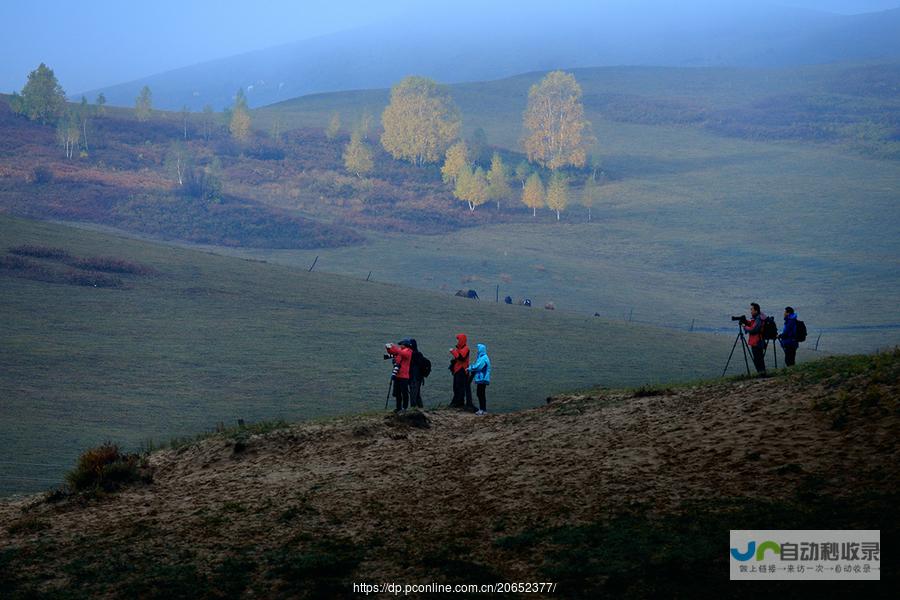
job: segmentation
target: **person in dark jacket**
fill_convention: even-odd
[[[782,332],[779,336],[780,344],[783,350],[785,359],[785,365],[789,367],[795,365],[796,354],[799,344],[797,340],[797,323],[798,317],[793,308],[789,306],[784,310],[784,324]]]
[[[451,358],[450,370],[453,377],[453,398],[451,402],[451,407],[461,408],[465,407],[474,411],[469,376],[467,370],[470,352],[467,343],[467,336],[462,333],[456,335],[457,345],[449,350]]]
[[[409,386],[410,402],[410,406],[419,408],[423,408],[423,404],[421,394],[421,389],[424,382],[424,368],[425,357],[418,349],[417,341],[411,337],[409,340],[409,346],[412,353],[411,357]]]
[[[396,345],[387,342],[385,346],[387,353],[393,357],[397,370],[394,380],[394,394],[396,401],[396,407],[395,412],[399,412],[407,410],[410,401],[409,390],[410,367],[412,352],[409,346],[409,340],[404,339]]]
[[[764,375],[766,373],[765,358],[766,342],[763,335],[763,328],[766,317],[761,311],[759,303],[750,303],[751,318],[742,322],[743,329],[748,335],[748,344],[750,347],[755,367],[757,372]]]
[[[476,394],[479,401],[479,409],[475,414],[480,416],[486,414],[486,387],[490,384],[491,370],[491,361],[487,354],[486,345],[479,343],[477,346],[477,357],[475,362],[467,369],[469,373],[474,375],[474,381],[476,385]]]

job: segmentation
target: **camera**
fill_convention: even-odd
[[[387,360],[392,358],[392,356],[388,354],[383,354],[383,360]]]
[[[734,321],[739,321],[741,324],[745,324],[747,322],[746,317],[745,315],[742,315],[738,316],[731,316],[731,320]]]

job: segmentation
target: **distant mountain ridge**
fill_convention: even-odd
[[[207,62],[85,93],[91,99],[102,90],[111,104],[129,106],[145,84],[153,90],[155,107],[178,110],[185,105],[196,111],[208,104],[218,111],[232,102],[236,89],[245,88],[250,104],[256,107],[312,93],[384,87],[413,72],[448,83],[494,79],[530,71],[612,65],[703,66],[744,66],[767,67],[900,57],[900,9],[857,15],[839,15],[806,9],[751,5],[727,14],[710,5],[703,9],[660,8],[651,16],[638,17],[632,10],[583,6],[566,14],[542,15],[528,10],[514,17],[498,11],[472,24],[458,18],[444,23],[419,22],[413,16],[407,22],[365,27]]]

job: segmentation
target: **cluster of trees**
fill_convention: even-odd
[[[27,81],[21,93],[14,93],[10,104],[14,111],[42,124],[57,125],[57,138],[64,151],[66,158],[72,158],[79,149],[85,153],[89,150],[88,141],[89,120],[95,112],[100,112],[105,106],[105,97],[101,94],[98,98],[98,104],[93,111],[83,96],[80,104],[71,107],[67,102],[65,93],[52,70],[43,63],[28,75]]]
[[[426,78],[414,76],[406,78],[392,88],[390,103],[382,115],[383,133],[380,143],[394,158],[420,165],[442,161],[441,173],[444,181],[452,190],[455,197],[466,203],[471,211],[490,201],[496,201],[498,211],[502,201],[512,199],[511,176],[515,176],[522,184],[521,201],[535,213],[545,205],[559,215],[568,205],[571,193],[563,169],[584,167],[587,160],[587,147],[594,141],[584,114],[581,89],[573,75],[555,70],[531,88],[523,118],[526,134],[523,144],[527,157],[512,174],[499,153],[493,153],[489,170],[478,164],[487,142],[482,129],[469,143],[459,139],[461,124],[460,114],[447,89]],[[590,209],[596,196],[596,168],[584,188],[582,203]],[[346,161],[359,152],[356,148],[344,155]],[[546,188],[540,171],[550,172]],[[361,174],[347,164],[348,170]]]
[[[384,150],[397,160],[404,160],[420,166],[442,162],[441,176],[456,198],[466,203],[470,211],[490,201],[500,210],[502,202],[515,199],[512,181],[522,184],[518,199],[536,215],[539,208],[548,207],[559,218],[572,196],[565,169],[585,167],[588,147],[594,141],[584,114],[581,88],[572,74],[556,70],[531,87],[523,117],[525,132],[522,145],[527,158],[511,170],[500,153],[493,153],[489,168],[485,168],[486,136],[481,129],[467,141],[460,139],[461,116],[447,88],[427,78],[416,76],[407,77],[392,87],[390,100],[381,117],[383,131],[380,141]],[[13,95],[13,108],[30,119],[57,125],[59,142],[70,159],[78,149],[88,152],[89,119],[104,114],[106,100],[101,92],[92,108],[84,97],[79,105],[70,106],[52,70],[42,63],[30,76],[21,94]],[[218,193],[221,187],[215,169],[195,169],[185,144],[172,144],[166,156],[166,164],[175,181],[193,195],[206,198]],[[360,178],[372,173],[376,165],[368,139],[373,117],[366,111],[352,132],[343,152],[344,169]],[[234,103],[223,112],[229,134],[237,142],[246,142],[251,137],[251,116],[243,88],[237,90]],[[152,91],[145,85],[135,100],[135,117],[141,122],[153,118]],[[595,164],[581,191],[581,202],[588,210],[588,219],[599,191]],[[200,120],[202,135],[208,141],[217,127],[213,107],[206,105]],[[333,113],[324,132],[329,140],[336,140],[342,127],[339,113]],[[182,108],[183,140],[188,140],[189,108]],[[276,120],[271,133],[274,140],[279,140],[280,126]]]

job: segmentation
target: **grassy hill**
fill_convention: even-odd
[[[631,144],[622,133],[641,131],[628,125],[659,126],[662,132],[674,127],[711,134],[687,139],[707,139],[697,150],[714,142],[716,137],[761,141],[791,141],[843,143],[864,154],[898,158],[900,64],[893,62],[839,63],[781,68],[745,68],[723,67],[691,68],[626,66],[571,69],[583,90],[586,115],[593,124],[599,141],[594,153],[604,159],[604,166],[615,175],[625,176],[605,161],[612,156],[643,154],[660,159],[675,156],[677,138],[662,137],[654,146],[647,146],[639,135]],[[490,143],[513,150],[520,150],[521,124],[529,88],[546,73],[534,72],[496,80],[454,84],[449,88],[463,115],[464,133],[469,136],[477,127],[486,130]],[[338,112],[346,125],[357,122],[365,109],[378,116],[389,101],[389,91],[376,89],[307,95],[255,109],[255,124],[265,130],[277,119],[283,127],[324,127],[333,112]],[[645,164],[639,161],[628,172],[642,174]]]
[[[896,258],[900,254],[899,163],[893,159],[898,119],[897,91],[900,79],[896,63],[856,65],[842,64],[786,69],[722,69],[613,68],[577,70],[597,137],[604,182],[591,224],[577,197],[583,173],[573,173],[573,202],[558,224],[548,210],[534,219],[515,199],[471,213],[448,193],[435,167],[416,169],[376,151],[377,175],[363,180],[342,171],[340,155],[346,136],[329,142],[320,129],[335,110],[348,128],[366,107],[376,115],[387,97],[384,90],[310,96],[253,112],[259,131],[247,145],[234,144],[217,120],[210,140],[204,139],[202,116],[188,117],[189,146],[201,170],[220,160],[223,199],[201,200],[179,191],[164,159],[171,143],[183,135],[181,116],[157,112],[149,123],[138,123],[122,108],[92,122],[90,155],[66,162],[53,146],[53,131],[1,113],[0,172],[0,210],[33,217],[87,222],[173,240],[243,248],[241,256],[306,267],[320,254],[319,269],[361,278],[373,270],[375,279],[423,289],[448,291],[472,287],[491,297],[498,284],[503,296],[528,297],[581,313],[681,327],[728,328],[728,317],[755,299],[777,315],[786,304],[796,307],[826,351],[864,352],[897,344],[900,325],[893,316],[900,294]],[[529,74],[504,80],[452,86],[469,134],[479,126],[513,164],[523,158],[516,150],[527,89],[541,74]],[[50,183],[32,182],[33,168],[44,164],[55,173]],[[279,119],[282,138],[274,142],[268,131]]]
[[[756,597],[760,591],[788,594],[797,585],[776,581],[747,588],[727,581],[729,529],[879,529],[886,540],[896,538],[900,440],[900,353],[882,355],[843,357],[813,362],[775,378],[627,390],[601,390],[555,397],[546,407],[483,417],[438,409],[401,418],[370,415],[226,431],[145,456],[142,479],[113,492],[89,491],[76,495],[54,494],[0,503],[0,593],[15,600],[38,592],[61,598],[241,598],[354,598],[352,583],[484,583],[527,581],[556,583],[555,591],[528,597]],[[831,582],[828,594],[844,598],[859,587],[846,582]],[[896,573],[897,559],[884,554],[885,580]],[[869,595],[888,598],[887,585],[875,585]]]
[[[110,439],[130,447],[211,429],[219,423],[304,418],[382,410],[389,381],[390,364],[382,360],[382,343],[413,335],[434,364],[434,372],[424,391],[427,406],[448,402],[451,384],[444,359],[457,331],[467,331],[473,343],[486,342],[494,359],[496,381],[491,391],[491,409],[500,412],[538,405],[553,391],[602,385],[637,385],[719,375],[732,340],[609,321],[562,311],[554,312],[454,298],[449,294],[365,281],[365,273],[353,278],[239,259],[0,215],[0,311],[5,319],[0,334],[0,417],[0,435],[10,455],[0,460],[0,493],[36,490],[60,480],[65,465],[85,447]],[[66,259],[15,255],[9,249],[23,246],[65,249]],[[135,266],[140,274],[117,272],[108,268],[115,260]]]
[[[595,151],[607,179],[591,223],[575,198],[558,226],[549,212],[524,223],[494,225],[437,236],[405,238],[416,250],[415,257],[384,252],[401,238],[378,236],[361,247],[312,252],[251,252],[246,255],[302,264],[321,254],[322,269],[343,273],[374,269],[380,278],[426,288],[470,286],[491,291],[499,283],[506,294],[535,296],[577,310],[618,318],[631,313],[639,320],[720,327],[728,324],[729,311],[741,311],[752,296],[776,315],[786,304],[797,307],[829,351],[841,352],[868,351],[898,343],[898,324],[892,316],[900,295],[896,256],[900,255],[900,211],[896,201],[900,182],[900,163],[886,158],[895,155],[900,77],[896,63],[877,65],[827,65],[787,69],[692,69],[623,67],[575,70],[598,141]],[[502,80],[451,86],[451,91],[462,110],[468,135],[478,127],[485,129],[489,143],[517,150],[528,89],[542,74],[537,73]],[[254,111],[261,128],[275,118],[292,125],[322,125],[334,110],[350,123],[366,108],[376,115],[387,98],[387,92],[363,91],[305,97]],[[518,209],[514,201],[500,215]]]

